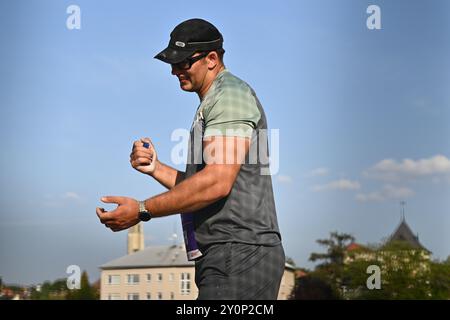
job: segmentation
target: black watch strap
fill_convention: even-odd
[[[145,201],[139,201],[139,216],[138,216],[141,221],[149,221],[152,217],[151,213],[145,208]]]

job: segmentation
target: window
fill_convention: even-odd
[[[128,300],[139,300],[139,293],[128,293]]]
[[[139,283],[139,274],[128,274],[128,279],[127,283],[130,284],[134,285]]]
[[[181,290],[180,290],[182,295],[186,295],[190,294],[191,290],[191,284],[190,277],[190,273],[184,272],[186,273],[181,273]]]
[[[151,300],[151,293],[147,293],[146,296],[147,300]]]
[[[170,295],[170,299],[173,300],[174,300],[175,297],[174,292],[171,292]]]
[[[158,274],[157,278],[160,283],[163,279],[163,274],[162,273],[158,273]]]
[[[108,300],[119,300],[121,299],[120,294],[121,293],[112,293],[108,295]]]
[[[162,294],[161,292],[158,292],[158,300],[162,300],[163,295]]]
[[[174,273],[170,273],[169,276],[169,281],[172,281],[170,282],[174,281]]]
[[[120,283],[120,275],[108,275],[108,282],[106,282],[110,285],[119,285]]]
[[[151,282],[151,274],[147,274],[147,282]]]

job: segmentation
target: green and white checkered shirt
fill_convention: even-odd
[[[257,124],[261,117],[261,114],[258,108],[256,98],[252,93],[252,89],[244,82],[230,73],[226,69],[218,74],[211,87],[208,91],[197,111],[198,116],[203,116],[205,123],[205,128],[204,137],[216,136],[219,135],[224,136],[231,135],[251,138],[252,134],[252,130],[256,128]]]
[[[260,152],[256,152],[258,160],[254,162],[247,161],[242,166],[230,194],[226,197],[192,214],[194,225],[195,238],[200,250],[212,244],[229,242],[266,245],[273,246],[281,243],[281,237],[278,226],[272,186],[271,176],[260,174],[263,168],[268,169],[269,163],[260,160]],[[259,135],[265,135],[263,141],[267,144],[267,125],[264,111],[253,89],[246,83],[232,74],[227,70],[223,70],[218,74],[197,110],[191,130],[189,148],[188,163],[186,167],[186,178],[203,169],[206,165],[203,159],[203,151],[202,142],[204,138],[214,136],[234,136],[247,137],[251,139],[250,149],[255,148],[258,143]]]

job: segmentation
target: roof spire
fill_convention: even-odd
[[[401,222],[405,222],[405,209],[406,203],[405,201],[401,201],[400,203],[401,207]]]

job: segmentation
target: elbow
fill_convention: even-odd
[[[223,184],[222,188],[221,186],[220,198],[224,198],[228,196],[231,193],[232,189],[232,185],[227,184]]]
[[[204,172],[208,175],[209,189],[207,193],[212,201],[217,201],[228,196],[231,192],[236,178],[236,173],[229,170],[225,170],[231,167],[225,167],[207,166]]]
[[[226,184],[228,183],[218,182],[214,187],[213,196],[214,200],[218,201],[219,200],[226,197],[230,194],[232,189],[232,185]]]

